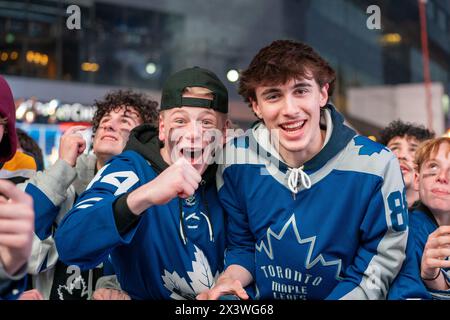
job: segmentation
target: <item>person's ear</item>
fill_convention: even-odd
[[[415,191],[419,192],[420,186],[420,174],[416,171],[418,170],[414,170],[413,183],[413,187]]]
[[[164,128],[165,130],[164,121],[164,117],[162,113],[159,116],[159,122],[158,129],[159,127],[158,134],[159,140],[164,142],[165,140],[165,135]]]
[[[224,124],[221,132],[222,134],[222,142],[224,145],[227,141],[227,139],[229,132],[229,131],[232,127],[232,122],[227,117],[224,122]]]
[[[225,121],[224,126],[224,130],[230,129],[231,127],[231,120],[228,119],[228,117]]]
[[[320,90],[320,97],[319,104],[320,102],[320,107],[324,107],[327,104],[329,96],[328,95],[329,84],[327,83],[323,85],[323,86]]]
[[[257,117],[262,120],[263,119],[262,115],[261,110],[258,103],[257,102],[257,101],[250,98],[250,103],[251,101],[252,108]]]

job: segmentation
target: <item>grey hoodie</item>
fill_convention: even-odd
[[[44,299],[49,299],[53,281],[54,267],[58,260],[58,253],[57,253],[52,231],[54,227],[58,225],[67,212],[72,208],[77,196],[83,192],[95,175],[96,159],[95,155],[89,154],[90,155],[82,154],[77,160],[75,168],[72,167],[63,160],[58,160],[50,167],[44,171],[38,172],[31,178],[19,186],[28,193],[32,195],[35,204],[36,218],[36,228],[33,242],[32,253],[29,260],[28,273],[32,275],[32,287],[43,293]],[[41,204],[50,201],[54,206],[54,208],[50,208]],[[40,192],[33,191],[36,187]],[[41,230],[45,230],[46,237]],[[92,292],[88,292],[90,297]]]

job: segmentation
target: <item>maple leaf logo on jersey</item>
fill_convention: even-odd
[[[67,285],[60,285],[57,290],[58,296],[60,300],[77,300],[81,298],[79,297],[84,297],[86,300],[88,296],[88,289],[84,280],[82,276],[78,276],[73,282]]]
[[[294,213],[292,215],[284,225],[279,233],[274,233],[270,227],[267,229],[266,238],[256,245],[256,250],[260,252],[265,252],[271,261],[274,259],[274,247],[278,246],[278,241],[282,241],[286,234],[289,232],[293,233],[295,239],[299,245],[307,245],[305,262],[304,266],[306,270],[313,269],[311,268],[320,266],[325,267],[330,267],[334,266],[336,268],[335,279],[338,280],[343,280],[340,275],[342,267],[342,260],[339,259],[327,261],[321,253],[313,259],[313,254],[316,242],[316,236],[302,239],[299,233]],[[294,249],[289,249],[291,255]],[[280,247],[284,247],[282,244]]]
[[[194,254],[195,259],[192,262],[192,271],[187,272],[189,279],[191,280],[189,284],[182,276],[181,278],[175,270],[172,274],[165,269],[162,278],[164,282],[164,286],[171,292],[170,298],[178,300],[194,300],[198,294],[208,289],[212,288],[219,275],[219,270],[213,277],[209,263],[202,250],[194,245],[196,251]]]
[[[361,146],[361,147],[358,154],[361,155],[366,155],[370,156],[375,153],[376,153],[380,154],[382,150],[389,151],[386,147],[367,138],[362,136],[358,136],[354,138],[355,146]]]

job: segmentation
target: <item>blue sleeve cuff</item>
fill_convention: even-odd
[[[254,280],[255,278],[255,256],[254,254],[244,250],[235,250],[231,251],[227,251],[225,255],[225,270],[228,266],[233,265],[238,265],[244,268],[251,273],[251,274]]]

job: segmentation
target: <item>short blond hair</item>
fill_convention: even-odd
[[[420,145],[415,154],[415,159],[416,171],[420,173],[421,166],[438,152],[439,149],[442,144],[448,144],[449,148],[447,155],[450,151],[450,137],[441,137],[433,139],[427,140]]]
[[[212,100],[214,98],[213,93],[210,89],[202,87],[186,87],[183,91],[182,95],[193,95]]]

